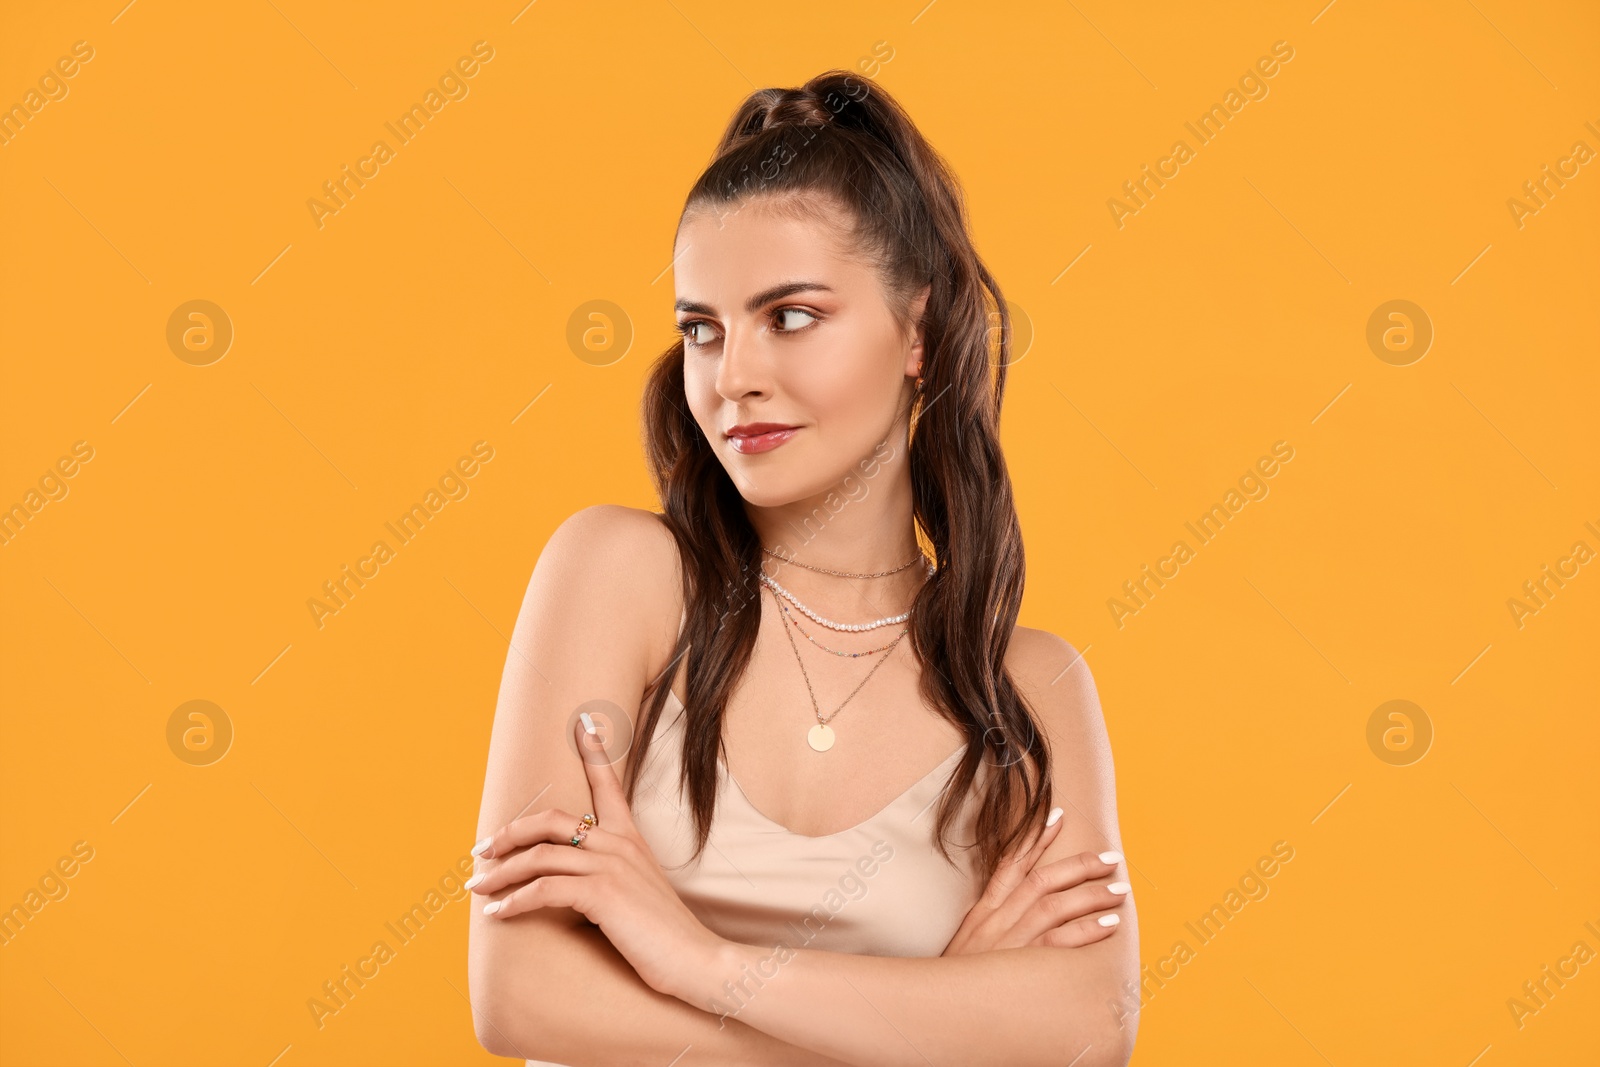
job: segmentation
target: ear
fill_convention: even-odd
[[[908,377],[914,378],[921,374],[919,367],[925,357],[923,320],[932,285],[925,285],[913,300],[910,306],[909,311],[913,325],[911,340],[907,353],[905,372]]]

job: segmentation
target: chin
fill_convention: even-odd
[[[803,492],[795,479],[780,472],[764,471],[752,475],[747,471],[729,472],[733,482],[743,499],[753,506],[768,508],[783,506],[804,498],[807,494]]]

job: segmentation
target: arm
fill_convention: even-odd
[[[579,511],[553,533],[536,566],[512,636],[493,726],[477,838],[486,836],[519,814],[556,806],[579,812],[594,810],[583,764],[569,744],[570,725],[582,704],[597,699],[609,700],[631,718],[640,703],[651,663],[665,662],[677,631],[676,546],[656,518],[634,509],[603,506]],[[837,1067],[833,1059],[690,1007],[647,986],[597,928],[572,908],[547,908],[499,921],[482,915],[480,902],[469,917],[469,987],[477,1037],[490,1053],[571,1064],[666,1064],[692,1044],[695,1064],[773,1063],[798,1067]]]
[[[504,930],[484,931],[481,926],[494,923],[475,908],[472,921],[474,946],[470,983],[478,1041],[494,1055],[549,1061],[579,1067],[628,1064],[662,1067],[692,1048],[683,1061],[719,1067],[740,1067],[754,1063],[791,1067],[842,1067],[839,1060],[788,1044],[732,1019],[720,1027],[718,1018],[648,988],[596,927],[538,920],[543,910],[498,924]],[[493,949],[484,952],[486,936],[499,942]]]
[[[698,988],[673,991],[689,1005],[728,1001],[725,981],[744,982],[749,992],[729,1007],[740,1021],[777,1038],[853,1064],[922,1066],[937,1063],[1124,1067],[1131,1055],[1138,1020],[1125,1003],[1138,969],[1137,923],[1130,898],[1116,936],[1070,950],[1031,946],[940,958],[880,958],[798,949],[759,970],[771,949],[733,944],[699,977]],[[1042,854],[1041,865],[1085,851],[1121,850],[1116,814],[1113,767],[1107,734],[1089,669],[1067,643],[1047,633],[1028,631],[1013,676],[1042,718],[1053,759],[1052,794],[1065,810],[1060,833]]]

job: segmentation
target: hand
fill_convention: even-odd
[[[1031,844],[1002,859],[983,894],[964,917],[963,922],[942,955],[951,956],[1025,946],[1078,947],[1109,937],[1117,928],[1117,915],[1109,910],[1127,900],[1128,882],[1117,882],[1108,886],[1080,884],[1092,879],[1107,877],[1118,869],[1115,862],[1104,862],[1097,853],[1085,852],[1036,867],[1035,863],[1059,833],[1063,821],[1057,817],[1053,825],[1047,825]],[[1120,854],[1104,853],[1120,860]],[[1051,814],[1059,817],[1059,807]],[[1108,915],[1111,922],[1101,925]]]
[[[515,885],[511,892],[484,907],[484,913],[500,921],[546,906],[571,907],[596,924],[651,989],[674,996],[698,987],[729,943],[708,930],[680,899],[633,822],[621,781],[598,736],[586,733],[581,719],[574,731],[586,770],[598,824],[589,828],[580,848],[570,844],[581,816],[554,807],[517,818],[480,843],[475,855],[500,861],[465,884],[473,892],[487,895]]]

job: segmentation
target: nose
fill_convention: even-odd
[[[762,395],[770,390],[767,354],[762,344],[759,332],[739,326],[731,326],[723,340],[721,356],[717,371],[715,384],[718,394],[730,401],[738,401],[753,394]]]

